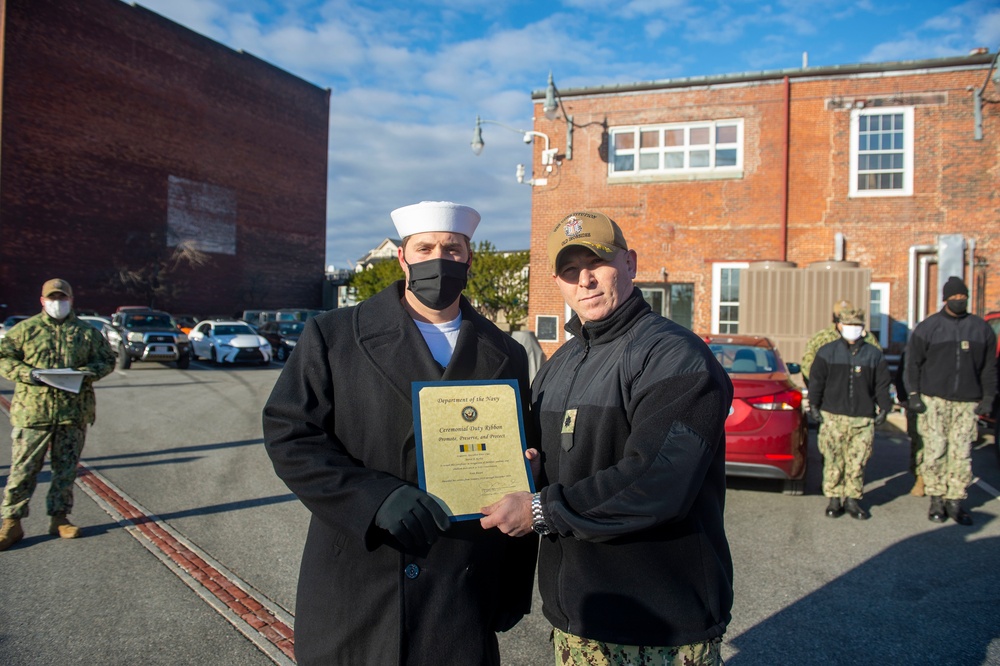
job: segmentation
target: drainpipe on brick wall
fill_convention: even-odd
[[[789,174],[790,130],[790,78],[786,75],[783,80],[784,92],[784,121],[783,144],[783,160],[781,230],[781,261],[787,261],[788,208],[789,200]]]

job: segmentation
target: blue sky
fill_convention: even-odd
[[[559,89],[686,77],[801,67],[804,51],[811,67],[964,55],[975,47],[1000,48],[1000,0],[949,2],[893,0],[728,0],[494,0],[393,1],[389,0],[147,0],[137,3],[232,48],[249,52],[331,92],[327,221],[327,263],[344,269],[387,236],[396,236],[388,214],[393,208],[423,200],[451,200],[474,206],[484,215],[475,240],[488,240],[501,249],[526,249],[529,245],[531,187],[515,182],[515,165],[531,162],[531,152],[518,135],[491,124],[483,127],[486,148],[478,158],[470,149],[476,115],[522,129],[532,129],[531,91],[544,89],[551,70]]]

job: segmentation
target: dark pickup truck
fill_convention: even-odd
[[[171,315],[162,311],[129,309],[114,313],[108,332],[108,340],[117,358],[117,368],[128,369],[133,361],[175,362],[180,369],[188,368],[191,360],[189,339],[178,327]]]

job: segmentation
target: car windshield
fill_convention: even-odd
[[[215,326],[214,330],[214,334],[218,336],[235,335],[254,335],[254,331],[249,326],[236,324],[231,325],[227,324]]]
[[[278,328],[278,332],[282,335],[296,335],[301,334],[305,324],[301,322],[282,322]]]
[[[124,324],[126,328],[166,328],[171,329],[176,327],[170,316],[163,314],[137,314],[135,315],[130,315],[125,319]]]
[[[772,349],[740,345],[718,344],[709,344],[710,348],[713,354],[727,372],[733,374],[770,373],[778,370],[778,364],[776,355]]]

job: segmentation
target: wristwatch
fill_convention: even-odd
[[[533,496],[531,505],[532,513],[532,529],[538,534],[542,536],[548,535],[550,531],[544,519],[541,503],[540,492],[536,492]]]

